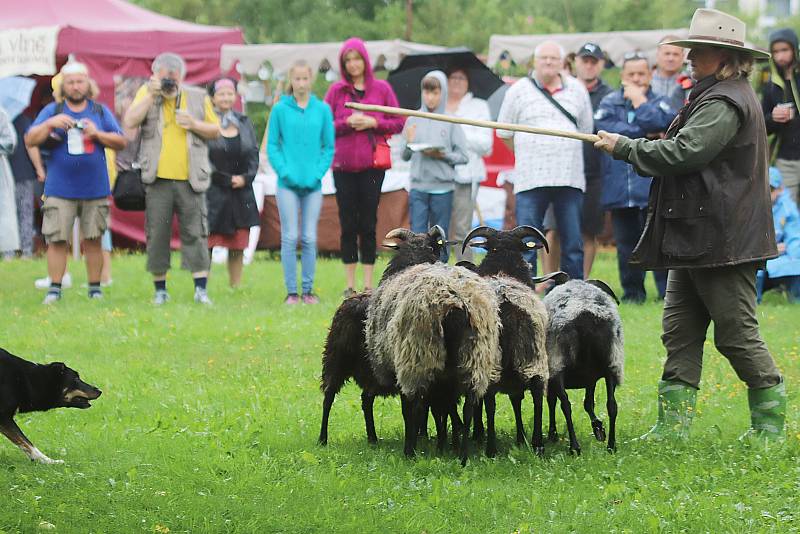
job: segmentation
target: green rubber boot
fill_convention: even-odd
[[[688,440],[691,425],[695,412],[697,389],[679,381],[660,380],[658,387],[658,419],[654,427],[647,433],[638,439],[642,440]]]
[[[785,438],[784,427],[787,399],[785,383],[783,380],[780,384],[767,388],[748,390],[748,401],[751,414],[751,428],[739,439],[746,442],[764,444],[768,441],[781,441]]]

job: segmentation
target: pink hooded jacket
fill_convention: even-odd
[[[367,51],[363,41],[358,38],[350,38],[344,42],[339,55],[341,79],[330,87],[325,98],[333,112],[336,139],[333,170],[355,172],[371,168],[374,140],[376,136],[387,136],[400,132],[404,124],[404,117],[388,115],[381,113],[367,113],[378,121],[377,127],[371,130],[357,131],[350,127],[345,121],[354,111],[345,107],[346,101],[397,107],[397,99],[391,87],[386,81],[375,79]],[[364,58],[365,66],[364,98],[359,98],[345,68],[344,61],[345,54],[354,49]]]

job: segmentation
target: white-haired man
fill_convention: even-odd
[[[61,283],[67,266],[67,244],[71,237],[75,219],[79,216],[87,269],[89,298],[103,298],[100,284],[103,261],[101,246],[101,238],[109,224],[109,181],[104,148],[122,150],[127,143],[113,114],[107,107],[90,99],[91,86],[87,68],[81,63],[70,61],[61,70],[61,91],[64,102],[48,104],[39,114],[25,137],[26,146],[43,146],[48,147],[47,170],[44,193],[42,233],[47,243],[48,272],[51,283],[43,304],[51,304],[61,299]]]
[[[183,85],[186,69],[183,59],[176,54],[164,53],[156,57],[152,65],[153,74],[147,84],[140,88],[125,116],[125,126],[131,128],[141,127],[141,145],[137,159],[141,169],[146,191],[146,230],[147,268],[153,277],[155,288],[154,304],[163,305],[169,298],[166,287],[166,278],[170,265],[170,244],[173,213],[177,214],[180,230],[182,267],[192,272],[195,288],[194,301],[207,305],[211,304],[206,288],[209,265],[205,191],[209,188],[211,172],[206,141],[220,136],[219,122],[209,98],[202,89]]]
[[[583,194],[585,187],[583,148],[580,141],[556,137],[534,135],[497,129],[497,134],[515,154],[514,187],[517,223],[541,228],[547,207],[552,204],[561,240],[561,267],[573,278],[582,279],[584,274],[581,229]],[[502,122],[577,132],[590,133],[593,127],[592,108],[588,92],[580,81],[561,74],[564,55],[564,49],[555,41],[545,41],[535,48],[535,67],[532,75],[516,82],[506,93],[498,118]],[[536,272],[536,252],[532,252],[526,257]]]

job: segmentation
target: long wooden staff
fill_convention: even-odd
[[[534,127],[500,122],[469,119],[440,114],[394,107],[347,102],[344,106],[360,111],[379,112],[394,115],[412,116],[453,123],[488,128],[507,130],[511,131],[560,137],[579,140],[593,144],[599,140],[598,135]]]

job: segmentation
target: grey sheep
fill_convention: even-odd
[[[602,422],[594,414],[594,394],[597,380],[605,378],[607,393],[607,409],[609,417],[608,450],[616,450],[615,428],[617,413],[615,390],[623,381],[624,358],[623,329],[618,310],[618,301],[612,290],[604,282],[597,280],[571,280],[554,288],[543,300],[550,315],[547,342],[550,378],[547,395],[550,420],[549,437],[552,441],[557,439],[555,420],[555,402],[559,400],[565,417],[570,441],[570,451],[579,454],[580,447],[577,441],[571,416],[571,409],[566,389],[586,388],[584,407],[590,418],[594,434],[598,441],[605,441],[606,437]]]
[[[499,342],[499,304],[495,291],[483,278],[465,269],[437,263],[433,265],[417,265],[404,270],[383,283],[373,293],[368,310],[366,328],[367,349],[376,378],[383,384],[396,383],[400,389],[405,425],[404,453],[408,456],[414,455],[417,423],[426,399],[438,398],[441,402],[430,402],[440,438],[446,433],[446,412],[454,409],[458,396],[465,395],[464,410],[464,427],[469,428],[475,402],[483,397],[490,385],[499,379],[501,358]],[[462,463],[466,463],[467,447],[465,431],[461,452]]]

